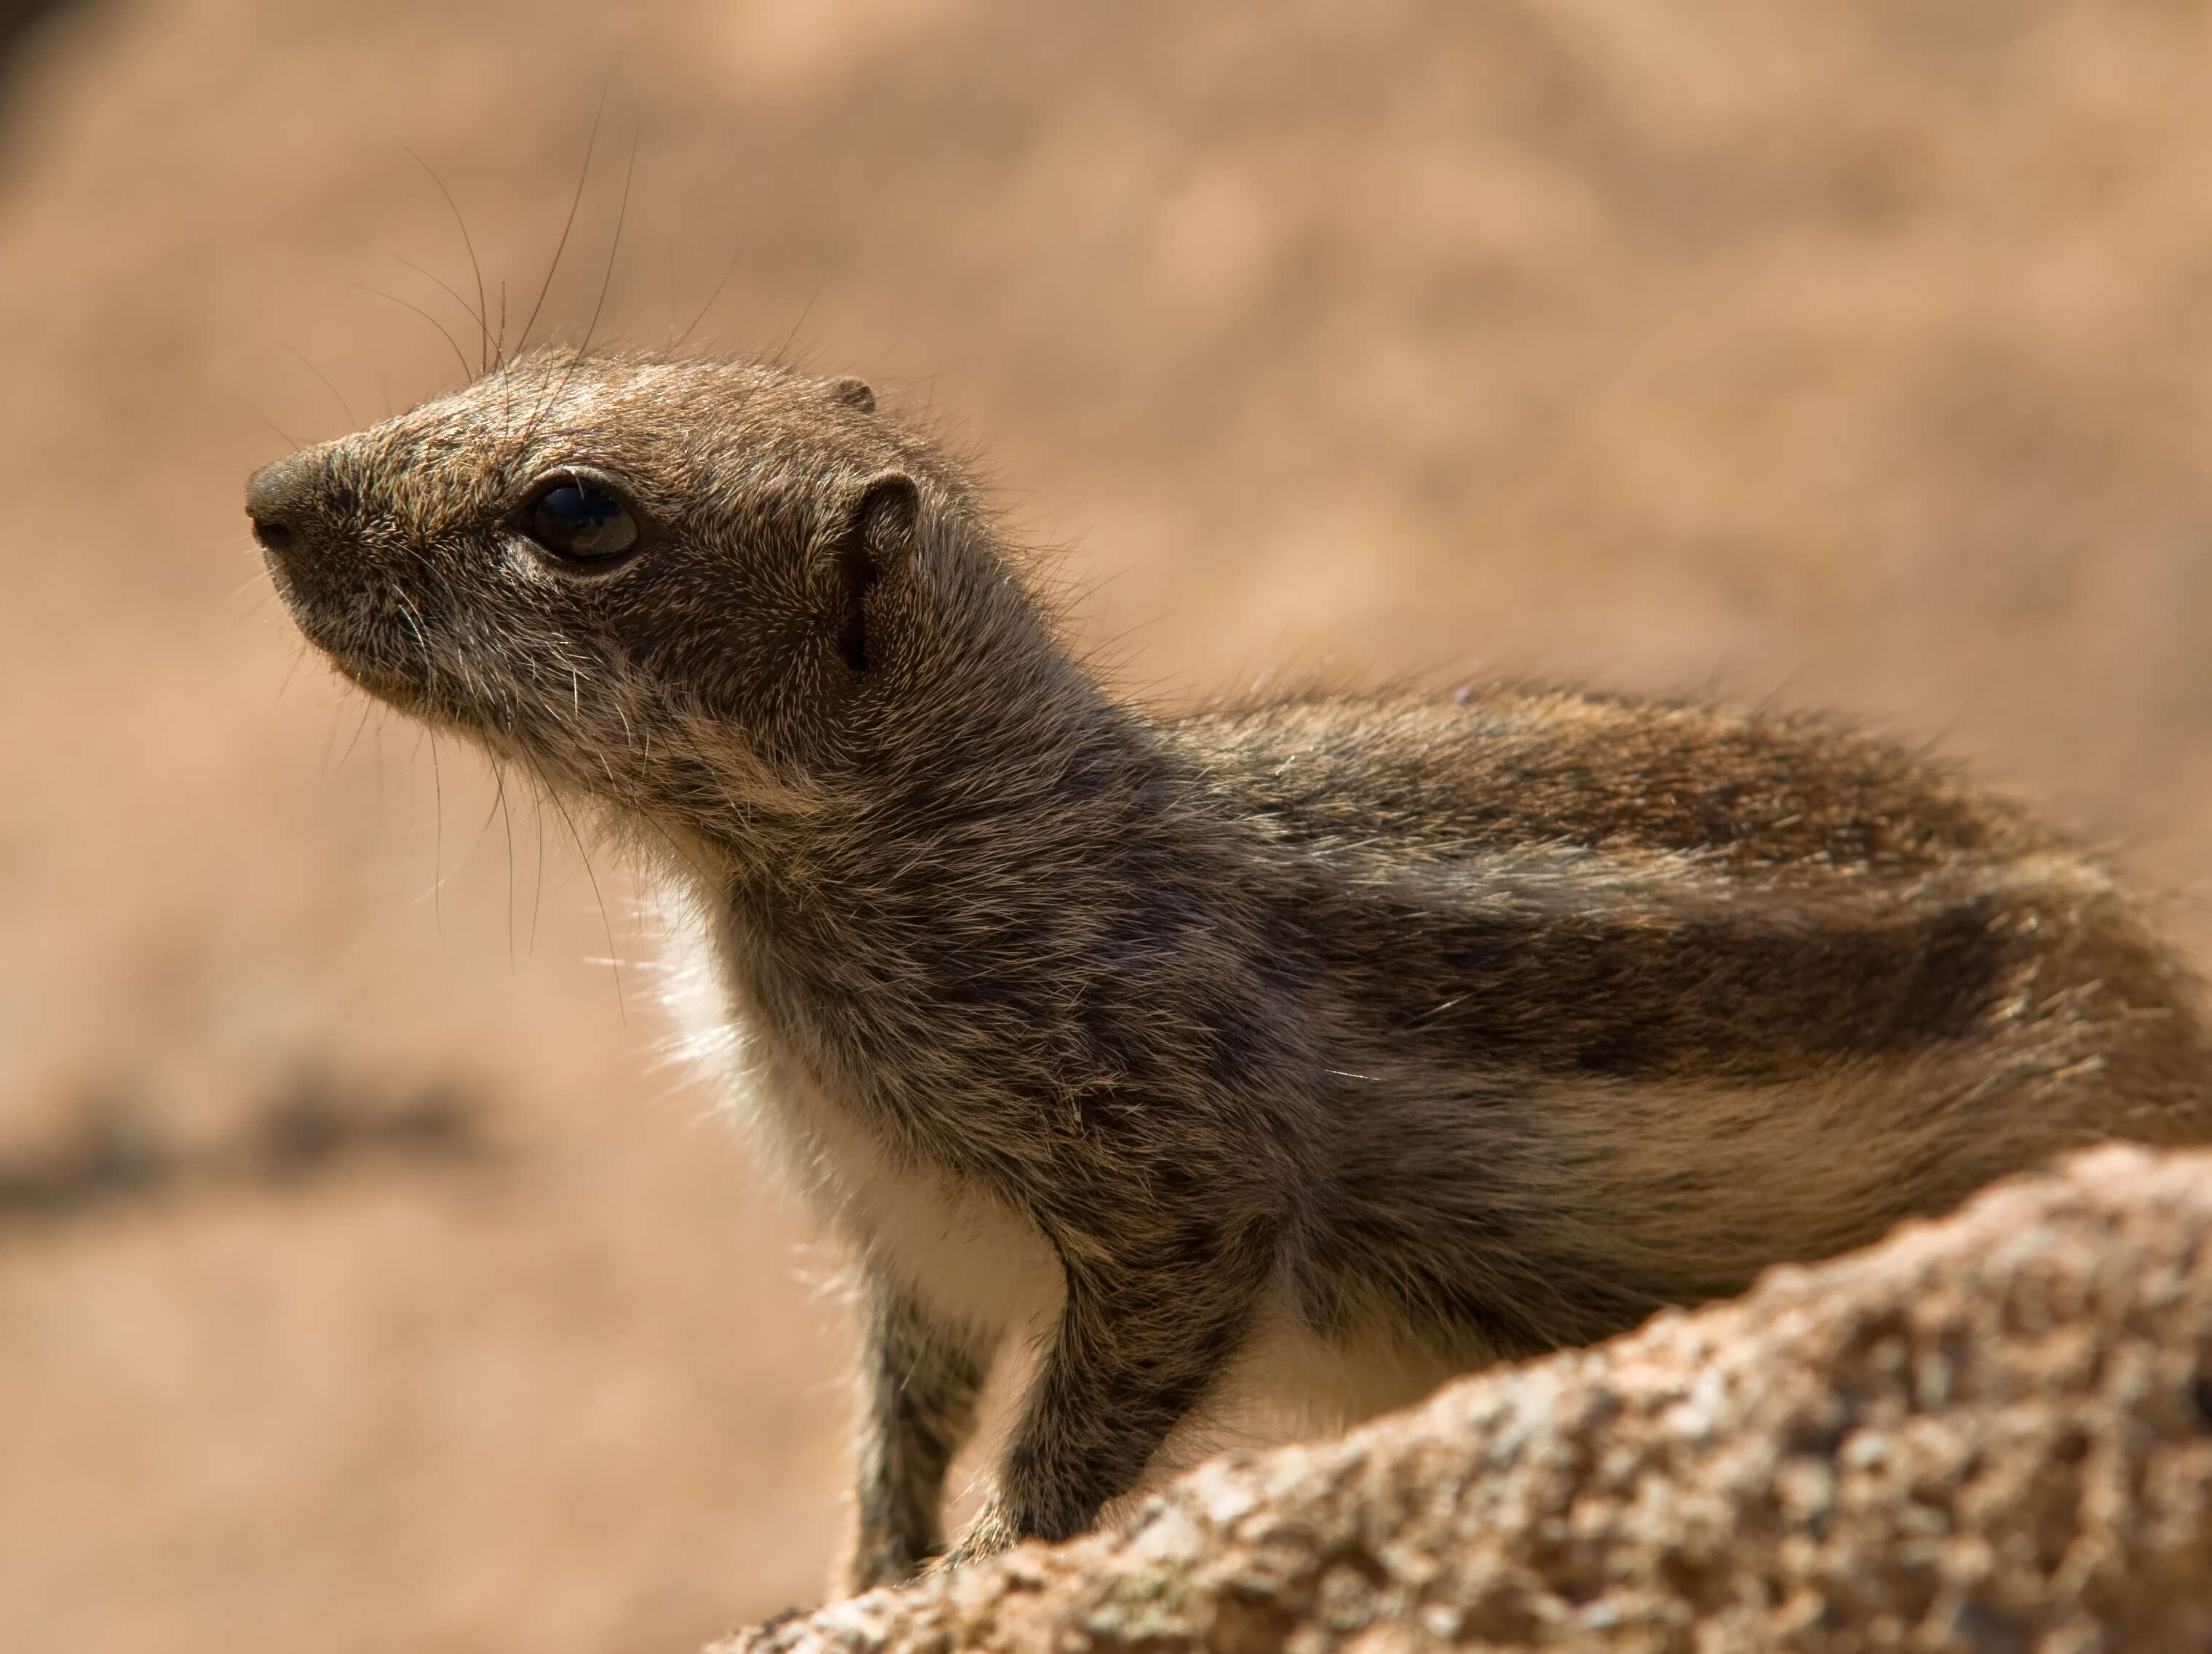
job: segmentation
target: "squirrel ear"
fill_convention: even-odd
[[[842,377],[830,382],[828,391],[834,400],[865,413],[874,413],[877,405],[875,395],[871,386],[858,378]]]
[[[919,511],[918,488],[913,478],[902,472],[887,471],[872,476],[859,488],[839,539],[836,554],[842,601],[838,639],[841,656],[855,676],[866,673],[872,664],[867,597],[884,573],[904,561],[912,551]]]

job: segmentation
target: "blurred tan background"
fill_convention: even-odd
[[[514,325],[546,271],[603,96],[606,119],[540,330],[576,338],[608,280],[601,337],[718,348],[859,373],[987,464],[1018,532],[1066,548],[1086,630],[1135,690],[1171,704],[1251,688],[1273,666],[1335,680],[1510,670],[1843,706],[1954,752],[2115,849],[2203,957],[2212,944],[2212,6],[2148,0],[1687,0],[1101,5],[1030,0],[546,1],[79,0],[0,31],[0,1645],[51,1654],[671,1650],[818,1592],[841,1527],[843,1323],[804,1225],[757,1184],[665,1046],[622,869],[580,859],[561,819],[499,803],[471,754],[372,715],[301,651],[261,579],[239,503],[251,467],[454,385],[461,371],[426,310],[473,356],[474,277],[435,170]]]

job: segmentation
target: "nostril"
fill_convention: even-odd
[[[322,450],[302,450],[260,469],[247,480],[245,504],[255,538],[268,552],[283,554],[301,548],[311,540],[327,476]]]

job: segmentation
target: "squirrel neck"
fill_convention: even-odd
[[[1062,657],[1050,669],[981,674],[952,693],[920,696],[887,708],[866,742],[831,772],[787,793],[781,809],[730,813],[703,833],[724,873],[717,893],[738,913],[775,932],[818,930],[866,946],[847,929],[890,918],[971,930],[994,905],[1051,902],[1072,876],[1090,886],[1128,857],[1188,852],[1192,821],[1175,803],[1188,791],[1156,725],[1139,712],[1111,701]]]
[[[1296,1082],[1273,1071],[1306,1037],[1284,1021],[1284,995],[1263,965],[1261,910],[1246,868],[1213,816],[1194,805],[1194,779],[1151,719],[1105,697],[1063,653],[1012,674],[902,705],[862,761],[780,821],[737,821],[705,839],[712,875],[705,906],[717,954],[750,1023],[891,1140],[940,1160],[1024,1140],[988,1126],[990,1096],[1024,1110],[1057,1097],[1055,1118],[1078,1130],[1116,1130],[1197,1088],[1229,1093]],[[1162,1029],[1161,1005],[1177,1008],[1175,1029]]]
[[[769,925],[784,928],[806,918],[833,924],[852,908],[950,906],[957,913],[977,881],[1047,882],[1068,868],[1094,864],[1104,847],[1128,848],[1172,833],[1181,764],[1152,718],[1108,696],[1060,641],[1042,607],[981,530],[956,536],[933,562],[927,601],[902,616],[903,629],[881,665],[839,691],[848,698],[827,712],[834,729],[784,739],[769,756],[750,742],[725,740],[693,743],[716,773],[702,797],[730,805],[693,814],[689,823],[725,873],[718,895]]]

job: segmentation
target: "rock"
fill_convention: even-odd
[[[2212,1155],[2104,1148],[2050,1175],[1996,1186],[1946,1220],[1906,1226],[1874,1249],[1814,1267],[1775,1269],[1741,1300],[1665,1315],[1620,1340],[1457,1382],[1426,1403],[1330,1444],[1218,1458],[1172,1484],[1117,1530],[1040,1548],[775,1621],[716,1645],[714,1654],[950,1654],[955,1650],[1328,1654],[1452,1647],[1743,1650],[2200,1651],[2212,1649]]]

